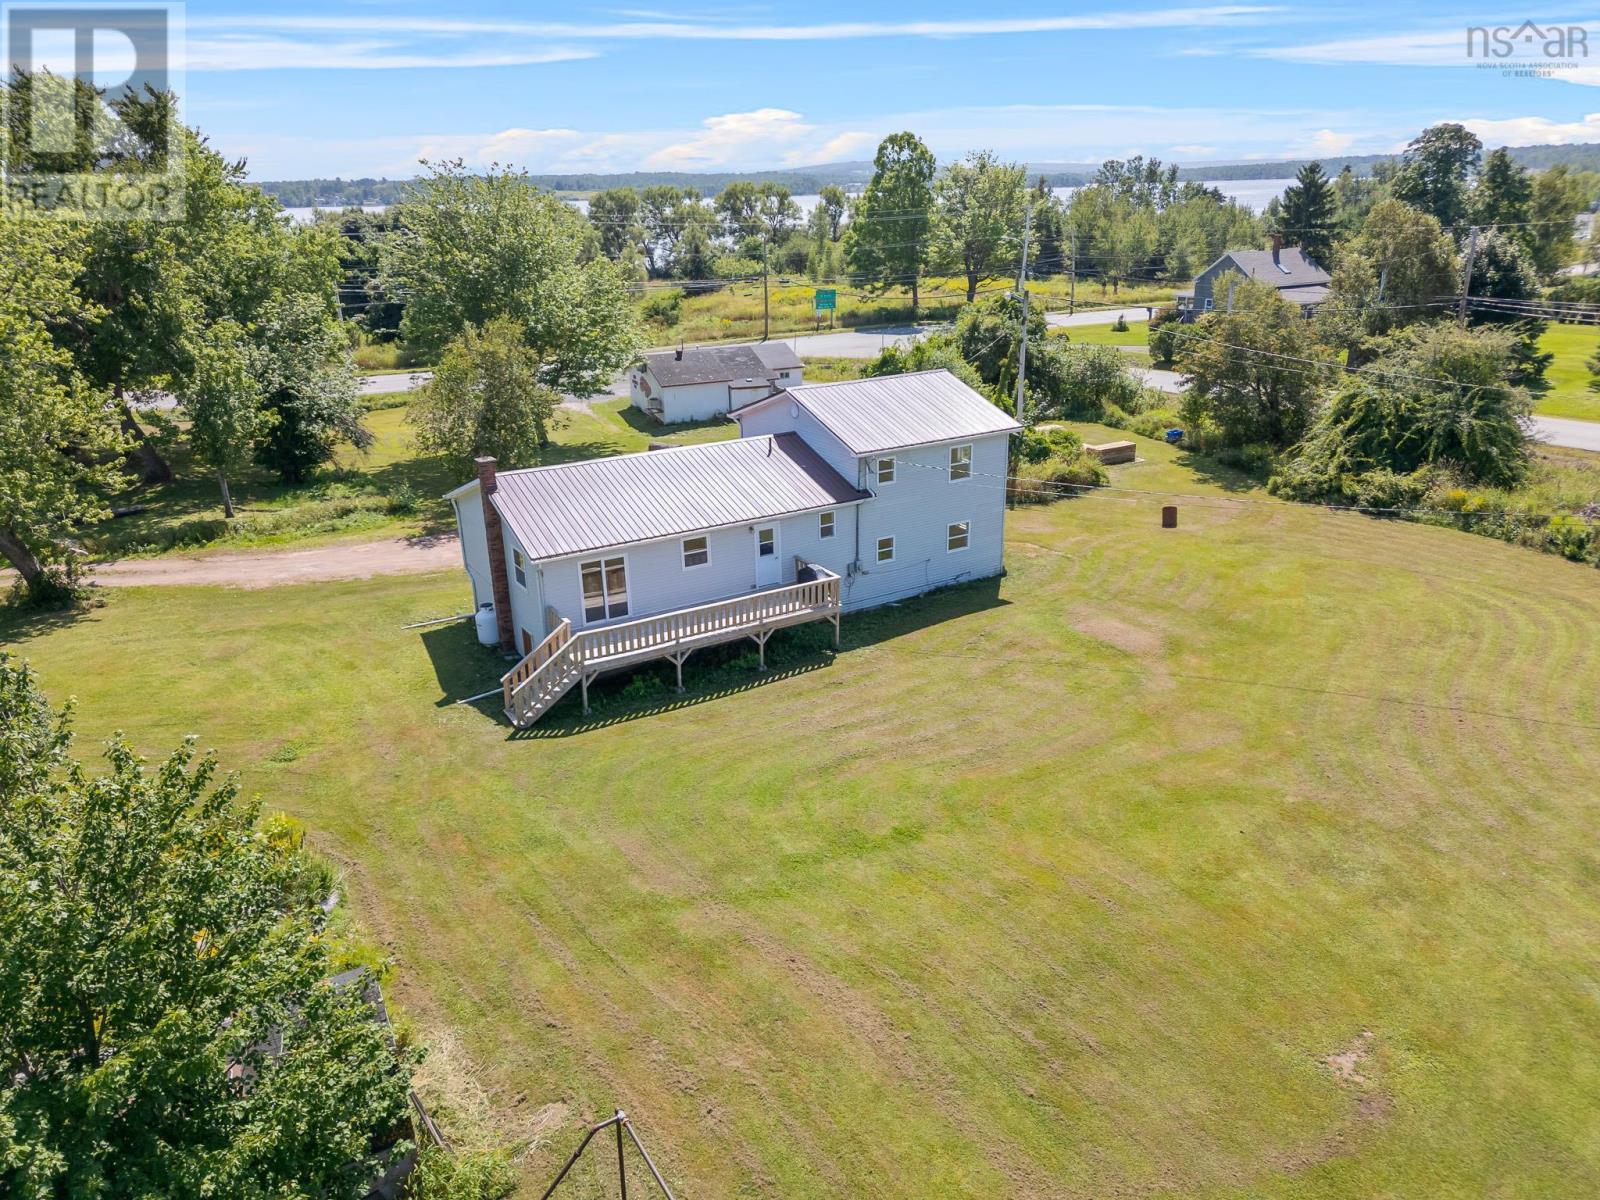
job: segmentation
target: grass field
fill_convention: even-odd
[[[763,328],[763,305],[761,284],[735,284],[709,293],[683,297],[675,323],[652,320],[645,325],[647,340],[660,344],[677,341],[698,342],[760,338]],[[894,288],[880,294],[849,288],[837,288],[836,328],[908,322],[912,317],[909,291]],[[773,277],[770,286],[770,326],[772,333],[809,332],[818,326],[813,304],[816,286],[804,278]],[[1075,292],[1079,308],[1111,304],[1168,304],[1178,283],[1132,283],[1113,290],[1081,279]],[[930,321],[952,320],[965,303],[965,279],[932,277],[924,281],[917,319]],[[1062,277],[1044,277],[1028,281],[1034,303],[1051,310],[1067,309],[1070,284]],[[991,279],[980,284],[980,298],[993,296],[1013,285],[1008,279]],[[820,326],[825,332],[829,322],[824,318]]]
[[[268,472],[253,469],[231,482],[239,518],[231,527],[225,522],[215,481],[178,446],[170,456],[177,476],[172,484],[133,487],[113,499],[114,506],[144,504],[145,512],[106,521],[86,533],[84,543],[97,559],[224,543],[231,547],[272,545],[351,536],[406,535],[436,531],[448,525],[449,507],[441,496],[462,481],[462,470],[441,459],[419,455],[403,404],[370,411],[363,420],[374,435],[374,443],[364,454],[346,445],[334,464],[302,486],[286,486]],[[680,444],[735,436],[738,428],[725,420],[663,430],[622,399],[602,399],[584,408],[561,407],[554,418],[546,463],[647,449],[652,440]]]
[[[615,686],[590,724],[567,705],[529,734],[514,735],[484,707],[453,706],[500,671],[463,625],[401,629],[467,605],[460,574],[236,593],[188,588],[123,592],[79,618],[0,618],[0,639],[30,659],[57,700],[76,693],[86,740],[119,728],[156,754],[193,729],[273,805],[298,815],[343,869],[356,916],[394,959],[388,988],[411,1023],[471,1057],[508,1134],[541,1134],[526,1171],[535,1197],[590,1119],[623,1105],[682,1197],[1591,1197],[1600,1191],[1600,860],[1593,834],[1600,817],[1600,593],[1593,570],[1465,534],[1262,502],[1239,478],[1142,441],[1143,464],[1113,469],[1124,487],[1188,491],[1175,532],[1158,529],[1158,497],[1111,493],[1010,515],[1007,577],[846,620],[837,658],[804,633],[782,634],[784,666],[770,675],[690,660],[686,698]],[[614,1196],[600,1169],[586,1166],[570,1196]]]
[[[1050,337],[1065,337],[1071,344],[1086,345],[1110,345],[1114,346],[1148,348],[1148,321],[1127,322],[1127,330],[1114,330],[1111,324],[1078,326],[1051,329]]]
[[[1551,323],[1539,342],[1540,349],[1556,355],[1546,372],[1547,390],[1535,396],[1536,410],[1543,415],[1600,421],[1600,394],[1588,389],[1591,377],[1586,362],[1600,346],[1600,330],[1592,326],[1567,325]]]

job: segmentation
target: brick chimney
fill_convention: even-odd
[[[490,500],[497,487],[496,458],[485,456],[475,458],[484,518],[490,576],[500,649],[505,652],[514,650],[515,644],[506,560],[506,550],[500,515]]]
[[[1271,233],[1271,247],[1272,257],[1275,264],[1279,262],[1281,251],[1283,247],[1283,235],[1278,232]]]

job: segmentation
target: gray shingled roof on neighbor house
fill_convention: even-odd
[[[1250,250],[1230,251],[1225,255],[1251,278],[1278,289],[1329,284],[1331,275],[1312,261],[1306,258],[1298,248],[1286,247],[1279,251],[1265,250]]]
[[[804,364],[790,346],[780,341],[740,345],[685,348],[680,359],[677,351],[655,352],[644,357],[660,386],[669,387],[754,378],[773,379],[780,370],[800,369]]]
[[[552,558],[853,503],[868,497],[833,470],[797,434],[785,433],[499,473],[493,504],[533,559]]]
[[[786,397],[801,405],[855,455],[866,455],[914,446],[1019,431],[1022,427],[1011,417],[946,370],[935,370],[824,384],[797,385],[730,413],[735,418],[759,405],[782,403]]]

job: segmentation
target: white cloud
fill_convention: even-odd
[[[1342,133],[1326,128],[1317,131],[1310,137],[1309,148],[1316,153],[1330,155],[1340,155],[1347,151],[1357,140],[1357,135],[1350,133]]]
[[[873,146],[881,139],[881,135],[862,131],[846,131],[831,138],[813,150],[795,148],[785,155],[785,165],[796,166],[845,160],[857,152]]]
[[[1279,5],[1234,4],[1124,12],[1110,12],[1040,17],[1000,17],[945,20],[863,21],[797,24],[718,23],[688,20],[636,21],[591,24],[462,19],[385,14],[368,16],[319,16],[268,14],[199,14],[189,17],[190,28],[245,28],[311,31],[357,31],[399,36],[521,35],[573,40],[663,40],[807,41],[897,37],[946,37],[1232,25],[1287,12]]]
[[[407,68],[471,68],[533,65],[595,58],[598,52],[587,48],[553,47],[544,42],[510,47],[424,51],[405,42],[382,38],[318,40],[257,34],[223,35],[188,39],[186,68],[197,71],[281,70],[285,68],[355,70]]]
[[[1544,117],[1530,116],[1501,119],[1462,119],[1462,123],[1488,145],[1554,145],[1600,141],[1600,113],[1593,113],[1573,122],[1557,122]]]
[[[815,127],[804,122],[799,113],[780,108],[762,108],[750,112],[725,114],[707,118],[703,123],[704,129],[697,136],[661,147],[645,159],[642,166],[647,169],[690,169],[722,166],[746,156],[752,148],[760,147],[772,160],[797,140],[814,131]]]
[[[1212,145],[1186,143],[1172,145],[1173,152],[1188,155],[1199,155],[1212,154],[1216,152],[1216,147]]]

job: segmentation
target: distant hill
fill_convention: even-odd
[[[709,197],[735,181],[781,183],[796,195],[814,194],[825,184],[857,191],[870,179],[872,164],[868,161],[850,161],[795,168],[737,172],[646,172],[531,175],[530,179],[538,186],[572,197],[616,187],[641,188],[663,184],[692,188]],[[260,186],[286,207],[336,208],[359,205],[386,205],[400,201],[415,181],[365,178],[348,180],[338,178],[262,182]],[[1336,175],[1347,165],[1358,175],[1368,174],[1377,163],[1396,160],[1398,155],[1358,155],[1266,161],[1180,164],[1179,179],[1232,180],[1287,178],[1310,161],[1320,161],[1328,175]],[[1600,143],[1510,148],[1513,160],[1535,171],[1559,164],[1575,169],[1600,170]],[[1042,162],[1027,165],[1030,181],[1042,176],[1053,187],[1082,186],[1092,178],[1098,163]]]

